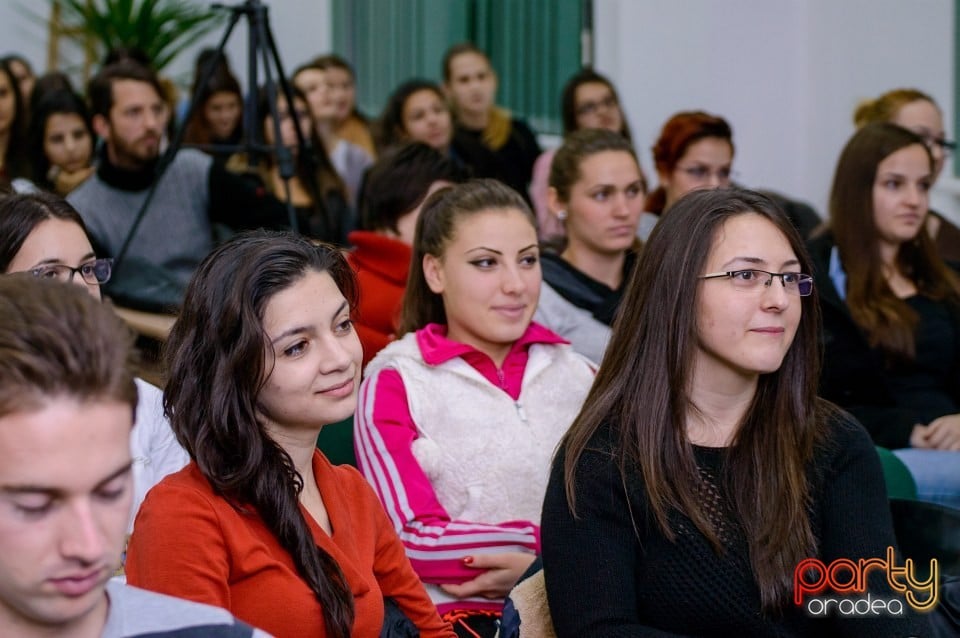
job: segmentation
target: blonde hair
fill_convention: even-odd
[[[876,123],[889,122],[894,119],[901,108],[910,103],[918,101],[927,101],[939,109],[935,101],[927,94],[912,88],[899,88],[888,91],[873,99],[866,99],[859,102],[853,114],[853,120],[857,129],[861,128],[868,124]]]

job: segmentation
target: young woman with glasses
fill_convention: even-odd
[[[631,134],[615,87],[610,80],[592,69],[586,68],[573,75],[564,86],[561,96],[561,112],[564,138],[581,129],[605,129],[622,135],[627,141],[631,141]],[[565,234],[563,226],[549,210],[547,201],[550,169],[556,150],[552,148],[542,153],[535,162],[529,192],[538,221],[538,234],[542,240],[553,243],[563,238]]]
[[[645,240],[662,213],[686,193],[696,189],[724,187],[730,186],[734,153],[731,128],[724,118],[701,111],[677,112],[664,125],[656,142],[652,148],[653,158],[660,185],[648,195],[645,206],[646,214],[641,221],[640,236]]]
[[[29,272],[40,278],[52,278],[80,286],[96,299],[101,299],[100,286],[110,280],[112,260],[97,258],[87,236],[83,221],[74,208],[59,196],[45,193],[11,195],[0,199],[0,273]],[[159,389],[139,378],[136,382],[139,395],[135,424],[131,439],[135,492],[133,514],[137,511],[147,491],[165,476],[182,468],[190,458],[177,442],[163,412],[162,397]]]
[[[634,264],[639,241],[636,234],[646,192],[646,182],[630,142],[620,134],[604,129],[584,129],[570,134],[552,160],[548,203],[551,213],[565,229],[564,245],[560,252],[545,251],[542,257],[543,285],[535,319],[570,341],[575,350],[597,363],[601,362],[610,334],[610,328]]]
[[[809,278],[811,265],[802,241],[786,215],[767,198],[749,191],[723,189],[693,192],[680,199],[652,233],[628,287],[607,353],[585,405],[556,453],[544,503],[542,529],[544,577],[551,614],[558,637],[696,636],[839,635],[910,634],[913,619],[817,620],[795,603],[794,569],[804,560],[883,558],[895,543],[880,464],[869,437],[859,424],[816,397],[819,356],[819,311]],[[869,592],[891,594],[879,569],[869,576]]]
[[[922,138],[930,151],[935,163],[933,182],[940,176],[947,155],[955,150],[957,144],[946,137],[941,109],[930,96],[916,89],[901,88],[889,91],[871,100],[865,100],[858,105],[853,116],[855,125],[859,128],[871,123],[888,122],[899,125],[915,133]],[[935,211],[930,210],[925,225],[936,244],[937,249],[943,259],[960,263],[960,229]]]
[[[928,191],[935,176],[936,164],[923,138],[894,124],[867,124],[850,138],[837,163],[830,199],[830,217],[827,232],[809,243],[823,313],[825,354],[821,394],[851,412],[868,428],[876,444],[891,449],[907,464],[916,479],[920,498],[960,505],[960,279],[942,260],[924,226],[928,213]]]
[[[418,220],[398,339],[382,350],[367,366],[355,426],[358,466],[375,488],[430,596],[461,637],[493,637],[507,594],[538,553],[540,511],[552,450],[576,415],[593,379],[592,366],[552,331],[532,322],[541,284],[538,242],[532,214],[520,195],[496,180],[478,180],[436,191],[424,204]]]

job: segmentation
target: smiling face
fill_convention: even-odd
[[[730,185],[730,177],[733,158],[733,150],[728,140],[718,137],[705,137],[691,144],[670,173],[659,173],[659,179],[666,192],[666,206],[671,205],[689,191],[699,189],[725,187]]]
[[[518,209],[489,209],[462,215],[456,222],[454,238],[445,245],[443,256],[425,255],[423,261],[424,276],[431,291],[442,296],[450,339],[468,344],[485,353],[499,366],[513,343],[523,335],[530,323],[538,302],[541,282],[541,273],[536,232],[529,218]]]
[[[241,96],[230,91],[217,91],[210,96],[203,106],[203,115],[209,126],[214,139],[223,140],[228,139],[239,125],[242,114],[242,107]]]
[[[359,339],[350,320],[350,307],[329,273],[310,270],[287,288],[277,293],[268,301],[264,311],[263,326],[268,342],[265,365],[268,376],[257,398],[259,409],[275,439],[296,430],[317,431],[324,425],[341,421],[354,413],[360,377],[362,350]]]
[[[24,635],[42,628],[56,635],[99,635],[105,621],[107,602],[103,587],[119,564],[132,502],[132,480],[129,442],[132,425],[131,404],[105,399],[78,401],[70,397],[43,397],[42,409],[0,416],[0,626],[11,635]]]
[[[29,234],[7,268],[8,273],[29,271],[46,266],[61,264],[76,268],[95,259],[95,254],[82,228],[72,221],[52,217],[40,223]],[[99,284],[87,284],[79,274],[75,273],[72,283],[83,287],[90,295],[99,300],[101,296]]]
[[[736,289],[729,278],[698,280],[697,343],[694,366],[697,383],[725,383],[729,379],[755,381],[758,375],[773,372],[779,368],[794,339],[801,317],[801,297],[787,292],[777,277],[769,285],[749,290]],[[799,261],[785,235],[770,221],[755,213],[746,213],[728,219],[717,231],[702,274],[748,269],[758,269],[774,272],[795,272],[799,270]]]
[[[913,240],[924,224],[928,209],[928,192],[933,179],[929,158],[925,149],[918,144],[902,148],[883,159],[878,165],[873,190],[874,221],[881,243],[897,250],[902,243]]]
[[[569,249],[573,252],[583,252],[607,255],[623,252],[632,246],[636,236],[637,225],[642,212],[645,194],[639,167],[632,155],[625,151],[603,151],[589,156],[581,161],[579,167],[579,179],[571,186],[569,202],[554,202],[551,207],[566,210],[567,214],[565,225]],[[551,192],[551,199],[557,195],[554,188]]]
[[[448,108],[440,95],[432,90],[424,89],[413,93],[404,102],[402,114],[403,131],[407,139],[424,143],[441,152],[446,153],[452,138],[452,119]]]
[[[452,102],[460,112],[474,116],[485,115],[493,105],[497,86],[496,75],[485,57],[475,52],[465,52],[453,57],[449,64],[449,79],[446,83],[445,87]]]
[[[90,165],[92,154],[92,137],[82,117],[75,113],[53,113],[47,119],[45,124],[43,142],[43,150],[51,166],[56,166],[67,172],[76,172]]]

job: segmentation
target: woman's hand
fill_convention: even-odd
[[[64,196],[70,192],[77,186],[91,176],[95,170],[93,167],[87,167],[74,172],[58,171],[52,180],[57,193]]]
[[[932,449],[956,451],[960,450],[960,414],[953,414],[940,417],[932,421],[927,425],[916,425],[911,433],[910,442],[913,447],[925,449]]]
[[[465,566],[473,569],[482,570],[477,577],[460,584],[453,584],[441,585],[441,589],[447,593],[458,598],[464,598],[477,595],[492,599],[505,598],[517,581],[529,567],[535,558],[533,554],[521,552],[506,552],[493,554],[479,554],[475,556],[468,556],[463,562]]]

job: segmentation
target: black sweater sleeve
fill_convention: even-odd
[[[211,222],[223,224],[236,231],[255,228],[282,229],[289,228],[288,214],[285,205],[274,197],[261,185],[229,171],[219,162],[214,162],[209,169],[209,215]]]
[[[881,464],[870,437],[860,424],[848,418],[840,417],[832,423],[830,451],[817,459],[816,463],[824,478],[815,506],[819,517],[819,558],[826,565],[839,558],[853,560],[879,558],[886,561],[888,547],[897,548]],[[932,630],[925,615],[912,612],[901,594],[894,592],[887,583],[885,570],[875,569],[868,576],[868,590],[874,598],[899,598],[906,612],[903,617],[834,618],[836,635],[872,637],[879,636],[928,636]],[[896,564],[903,567],[904,557],[896,551]],[[836,595],[826,591],[823,595]]]
[[[627,499],[616,464],[608,452],[587,449],[581,457],[577,469],[577,518],[570,513],[564,489],[563,451],[561,447],[554,462],[545,497],[541,527],[544,574],[548,601],[555,630],[559,638],[669,637],[678,635],[640,624],[637,610],[634,568],[639,547]]]

